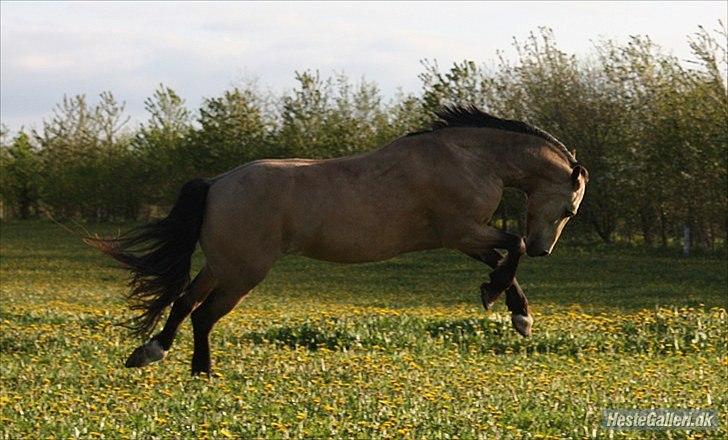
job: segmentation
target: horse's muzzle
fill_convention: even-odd
[[[537,249],[532,246],[527,246],[527,248],[526,253],[531,257],[539,257],[546,256],[550,254],[550,251],[548,250],[541,249]]]

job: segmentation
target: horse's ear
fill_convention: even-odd
[[[573,169],[571,176],[571,180],[575,188],[577,188],[579,183],[579,178],[580,176],[584,176],[585,181],[588,181],[588,173],[586,169],[580,165],[576,165]]]

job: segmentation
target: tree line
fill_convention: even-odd
[[[568,146],[577,149],[577,158],[589,169],[591,180],[581,213],[569,228],[579,229],[579,236],[607,241],[622,240],[665,247],[681,243],[684,229],[689,227],[691,245],[708,248],[726,244],[728,106],[726,83],[726,30],[722,27],[713,33],[702,28],[688,39],[694,58],[686,62],[664,52],[647,37],[633,36],[626,44],[598,41],[588,56],[578,57],[559,50],[549,29],[540,29],[524,41],[513,42],[518,56],[510,60],[499,54],[496,62],[480,64],[466,60],[442,69],[436,62],[424,59],[419,77],[423,89],[418,93],[401,93],[386,100],[375,82],[351,80],[343,74],[324,77],[317,71],[296,72],[294,89],[280,96],[264,93],[253,83],[232,87],[218,96],[206,98],[194,112],[174,90],[161,84],[144,103],[149,118],[137,127],[130,127],[124,105],[110,92],[102,92],[94,105],[82,95],[63,98],[39,129],[21,130],[11,137],[3,126],[0,153],[0,197],[5,217],[31,218],[47,212],[58,218],[81,218],[94,221],[136,219],[162,214],[183,182],[197,176],[212,176],[254,159],[287,157],[328,158],[372,150],[406,133],[419,130],[431,123],[434,111],[446,104],[473,104],[498,116],[526,121],[550,132]],[[523,194],[508,191],[493,221],[499,227],[518,231],[524,228]]]

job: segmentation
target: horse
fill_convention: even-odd
[[[131,272],[130,308],[141,312],[127,323],[135,335],[146,341],[129,355],[125,367],[142,367],[162,359],[170,349],[180,324],[191,314],[194,344],[191,369],[193,375],[211,372],[209,337],[212,327],[261,282],[277,260],[288,253],[332,262],[353,263],[380,261],[405,253],[440,248],[457,250],[490,266],[494,270],[480,288],[482,304],[488,310],[504,291],[514,328],[524,336],[530,335],[533,321],[526,296],[514,276],[521,256],[546,256],[552,251],[566,223],[577,213],[588,181],[588,172],[562,143],[545,131],[523,122],[499,118],[471,106],[442,107],[429,129],[400,137],[380,149],[356,155],[326,160],[294,159],[268,159],[252,161],[210,179],[193,179],[184,185],[168,216],[134,229],[115,238],[90,237],[87,242],[118,261]],[[488,225],[507,186],[524,191],[527,197],[526,237],[521,237]],[[199,242],[205,258],[204,266],[190,282],[191,257]],[[148,339],[166,309],[172,307],[161,331]]]

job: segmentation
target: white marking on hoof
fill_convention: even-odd
[[[497,295],[495,296],[491,295],[488,291],[488,283],[483,283],[480,287],[482,304],[483,304],[485,311],[491,311],[497,299]]]
[[[165,357],[166,353],[159,342],[155,340],[151,340],[135,349],[128,358],[124,366],[128,368],[135,367],[143,367],[155,362],[162,360]]]
[[[531,330],[533,322],[533,319],[531,315],[526,316],[518,314],[512,314],[511,320],[513,326],[522,336],[527,337],[531,336]]]

